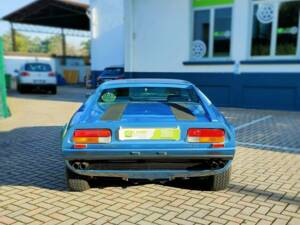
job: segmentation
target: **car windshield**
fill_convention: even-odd
[[[199,98],[192,87],[188,88],[156,87],[129,87],[125,88],[119,88],[107,89],[102,92],[99,99],[99,103],[108,103],[129,102],[184,102],[199,103]]]
[[[25,69],[26,71],[35,72],[50,72],[51,70],[51,66],[49,64],[37,63],[29,63],[31,64],[27,64],[25,65]]]

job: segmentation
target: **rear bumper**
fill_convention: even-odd
[[[176,178],[187,178],[209,176],[219,174],[225,172],[231,165],[235,152],[235,148],[229,148],[227,149],[178,149],[174,150],[158,149],[150,149],[136,150],[130,149],[114,150],[110,149],[94,150],[85,150],[69,149],[63,150],[63,156],[67,166],[72,171],[80,175],[96,177],[114,177],[121,178],[126,180],[131,179],[136,179],[157,180],[161,179],[166,180],[172,180]],[[191,161],[204,164],[208,164],[217,161],[224,161],[223,165],[220,167],[212,167],[208,166],[198,167],[187,166]],[[90,163],[96,161],[103,166],[90,167],[83,169],[74,168],[74,162],[79,163],[85,162]],[[123,162],[125,161],[135,161],[135,166],[131,167],[131,164],[123,164],[120,168],[118,162]],[[117,162],[118,166],[114,167],[106,166],[106,163],[113,163]],[[183,166],[174,166],[178,162],[188,163]],[[154,162],[158,162],[153,167],[149,166]],[[163,163],[172,163],[168,165]]]
[[[232,165],[232,160],[229,160],[223,168],[219,169],[195,170],[82,170],[74,169],[67,160],[66,163],[67,167],[72,171],[77,174],[85,176],[100,177],[106,177],[121,178],[125,180],[134,179],[158,180],[173,180],[177,178],[184,178],[182,179],[190,178],[210,176],[223,173],[227,171]]]
[[[189,149],[184,148],[180,149],[173,150],[165,149],[121,149],[117,150],[113,149],[100,149],[96,150],[92,149],[86,149],[82,150],[78,149],[64,149],[62,153],[65,160],[69,161],[72,160],[115,160],[140,159],[149,159],[147,158],[156,159],[160,159],[164,158],[169,159],[210,159],[215,158],[227,160],[232,160],[235,154],[235,148],[216,149],[206,148],[208,149],[191,148]]]
[[[30,88],[52,88],[57,86],[57,84],[50,84],[52,83],[48,84],[32,84],[24,83],[20,83],[18,84],[23,86],[21,87]]]

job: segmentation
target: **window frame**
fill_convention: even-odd
[[[250,34],[248,37],[248,59],[253,60],[267,60],[269,59],[280,60],[299,59],[300,55],[300,10],[299,8],[298,29],[297,43],[296,50],[296,54],[294,55],[276,55],[277,43],[277,33],[279,18],[280,7],[280,3],[285,2],[292,2],[296,0],[272,0],[275,2],[273,2],[275,9],[275,16],[272,23],[272,30],[270,48],[270,55],[264,56],[252,56],[252,40],[254,20],[254,9],[255,5],[259,5],[261,3],[268,3],[271,1],[267,0],[253,0],[251,1],[250,10]]]
[[[235,4],[227,4],[217,5],[206,7],[200,7],[198,8],[194,7],[191,3],[191,32],[189,55],[190,60],[194,62],[217,61],[231,60],[232,58],[233,46],[233,40],[234,16],[234,12]],[[229,55],[227,56],[222,57],[214,56],[214,41],[215,19],[215,11],[218,9],[228,9],[226,8],[231,8],[231,27],[230,46]],[[209,22],[209,41],[208,52],[208,56],[197,60],[193,59],[192,52],[192,47],[194,39],[195,29],[194,30],[195,22],[195,12],[202,11],[207,11],[208,9],[210,17]]]

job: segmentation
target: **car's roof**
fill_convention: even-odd
[[[109,88],[113,86],[113,87],[120,86],[132,86],[149,85],[156,85],[154,86],[161,85],[170,85],[179,86],[177,85],[184,86],[188,86],[193,85],[189,82],[184,80],[174,79],[122,79],[118,80],[114,80],[105,82],[102,86],[104,86],[104,88]]]

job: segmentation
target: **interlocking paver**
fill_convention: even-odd
[[[64,177],[64,167],[60,152],[59,136],[61,127],[67,122],[74,111],[80,106],[80,102],[84,100],[85,91],[79,88],[73,88],[66,87],[60,89],[59,94],[55,96],[32,94],[20,96],[14,92],[8,99],[13,115],[10,119],[0,121],[0,170],[5,169],[6,173],[0,173],[0,224],[122,224],[126,225],[139,224],[226,224],[230,225],[243,224],[272,224],[279,225],[283,224],[300,225],[300,154],[292,153],[286,150],[278,151],[262,151],[258,148],[239,147],[233,165],[232,181],[228,189],[220,192],[214,192],[202,191],[198,189],[201,184],[185,181],[186,187],[178,182],[168,183],[164,185],[154,184],[130,185],[126,188],[122,188],[124,184],[120,182],[113,184],[105,184],[103,188],[94,189],[81,193],[66,192]],[[277,145],[295,148],[299,148],[299,136],[300,114],[296,112],[281,112],[234,109],[222,109],[227,117],[238,126],[271,114],[272,118],[260,123],[238,130],[237,135],[239,142],[251,142],[256,141],[261,144]]]

